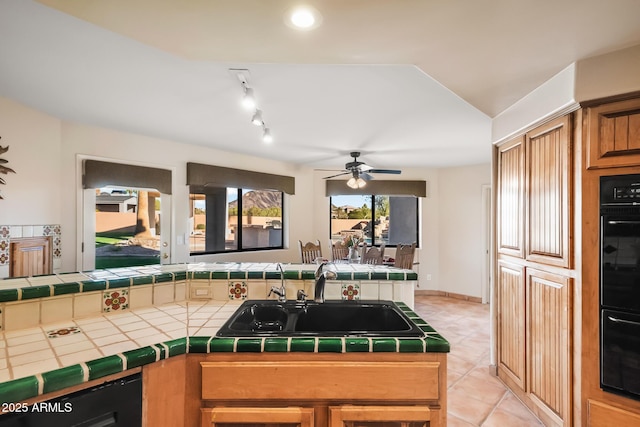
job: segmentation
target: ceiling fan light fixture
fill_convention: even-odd
[[[366,185],[366,181],[360,177],[358,176],[353,176],[347,181],[347,185],[351,188],[356,189],[362,188]]]

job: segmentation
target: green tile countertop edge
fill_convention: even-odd
[[[247,268],[242,268],[242,263],[230,263],[198,264],[187,264],[184,271],[161,271],[146,273],[123,272],[121,276],[108,270],[97,270],[81,272],[87,276],[86,280],[76,280],[47,285],[37,285],[0,289],[0,303],[55,296],[65,294],[87,292],[150,284],[164,283],[170,281],[220,279],[231,280],[236,279],[249,280],[280,279],[280,273],[276,268],[277,263],[251,263],[245,264]],[[393,267],[369,266],[362,266],[358,264],[338,264],[338,280],[366,280],[415,281],[419,278],[414,271],[397,269]],[[284,272],[284,278],[290,280],[313,280],[315,270],[317,266],[313,264],[283,264],[286,268]],[[64,274],[56,276],[62,279]]]

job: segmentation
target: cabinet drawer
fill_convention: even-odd
[[[413,401],[436,400],[442,398],[439,394],[439,380],[442,367],[439,362],[333,362],[326,361],[264,362],[224,362],[202,362],[202,398],[214,400],[235,400],[239,399],[254,400],[316,400],[320,399],[361,400],[394,400]]]
[[[588,400],[588,426],[597,427],[608,427],[631,426],[635,426],[640,425],[640,414],[634,413],[618,408],[609,405],[604,403],[592,400]]]

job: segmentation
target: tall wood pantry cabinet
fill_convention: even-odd
[[[567,115],[545,123],[496,147],[496,240],[495,295],[497,322],[497,368],[499,376],[530,409],[547,425],[572,426],[572,296],[574,279],[572,227],[573,179],[573,152],[572,148],[573,116]]]

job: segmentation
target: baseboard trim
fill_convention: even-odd
[[[437,290],[415,290],[415,296],[442,296],[472,302],[478,303],[482,303],[482,297],[476,297],[455,293]]]

